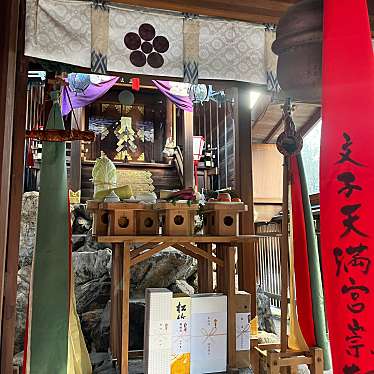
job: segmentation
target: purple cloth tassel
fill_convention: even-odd
[[[187,83],[177,83],[168,81],[154,80],[152,81],[158,89],[167,97],[179,108],[185,111],[189,112],[193,112],[193,104],[189,96],[187,90],[184,95],[180,95],[173,92],[173,87],[180,85],[187,85]]]
[[[69,81],[69,86],[64,86],[62,90],[62,115],[64,116],[70,113],[71,110],[74,109],[84,107],[94,102],[105,94],[118,81],[119,77],[113,77],[105,76],[107,77],[102,77],[102,81],[98,80],[92,83],[92,78],[87,88],[83,89],[76,89],[72,87]],[[71,103],[70,105],[69,97],[70,97]],[[70,81],[70,79],[66,80]]]

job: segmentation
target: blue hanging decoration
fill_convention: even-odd
[[[198,103],[203,104],[203,102],[207,102],[211,100],[216,102],[219,106],[225,101],[225,95],[224,91],[214,91],[212,85],[198,84],[196,85],[191,85],[189,90],[189,94],[190,98],[193,103]]]
[[[72,92],[74,92],[76,95],[81,94],[85,94],[85,90],[88,88],[91,83],[90,76],[89,74],[77,73],[72,73],[68,75],[68,80],[69,86]]]
[[[190,98],[193,103],[201,103],[201,104],[205,101],[209,101],[208,94],[208,87],[204,84],[197,84],[195,85],[191,85],[189,90],[189,94]]]

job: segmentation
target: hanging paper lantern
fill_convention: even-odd
[[[88,88],[91,83],[90,76],[89,74],[77,73],[72,73],[68,75],[68,81],[71,91],[77,94],[84,94],[85,90]]]
[[[118,96],[118,99],[121,104],[126,106],[130,106],[134,104],[135,99],[134,95],[131,91],[125,90],[122,90]]]

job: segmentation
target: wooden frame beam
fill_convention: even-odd
[[[168,247],[173,246],[169,243],[162,243],[158,245],[157,245],[151,249],[148,250],[131,259],[131,266],[133,266],[141,262],[146,260],[155,254]]]
[[[0,88],[0,223],[0,309],[2,313],[0,322],[3,321],[4,312],[6,313],[7,305],[3,306],[4,295],[4,291],[7,287],[6,281],[7,277],[6,272],[6,265],[9,239],[19,240],[15,237],[10,239],[8,230],[9,220],[8,216],[11,186],[11,168],[13,152],[13,127],[16,92],[15,94],[16,82],[17,58],[17,51],[19,24],[19,0],[6,0],[2,2],[2,31],[0,35],[0,79],[1,83]],[[2,346],[6,343],[1,330],[0,335]],[[11,366],[7,372],[11,372],[12,368]],[[10,342],[14,338],[10,336]],[[16,229],[13,234],[17,233]]]
[[[23,56],[24,46],[24,36],[25,2],[21,0],[19,9],[17,59],[17,69],[15,90],[18,94],[15,96],[14,111],[13,138],[12,146],[13,152],[11,170],[9,209],[8,219],[10,223],[8,227],[7,252],[6,261],[6,278],[7,282],[4,292],[4,304],[2,326],[1,363],[1,373],[6,373],[11,372],[13,364],[14,343],[16,319],[16,308],[17,284],[20,232],[24,171],[25,127],[27,92],[28,70],[28,60]]]
[[[183,157],[183,172],[184,186],[185,188],[194,187],[194,176],[193,153],[193,113],[184,111],[184,134]]]
[[[218,266],[223,267],[224,265],[224,261],[201,249],[189,243],[180,243],[180,245],[181,245],[190,252],[202,257],[209,261],[216,263]]]
[[[250,86],[246,84],[241,84],[238,90],[238,106],[237,137],[236,157],[237,161],[237,174],[236,172],[237,187],[243,201],[248,207],[248,211],[243,213],[240,222],[241,235],[255,235],[254,220],[253,187],[252,156],[252,140],[251,111],[248,104],[249,102]],[[238,267],[239,289],[250,293],[253,300],[256,300],[256,255],[253,242],[242,243],[238,248]],[[256,303],[251,303],[251,319],[257,315],[257,307]]]
[[[312,129],[321,118],[322,116],[322,112],[321,107],[318,107],[313,113],[304,125],[298,130],[298,134],[303,137]]]
[[[271,130],[263,141],[262,143],[265,144],[269,143],[276,133],[280,128],[283,122],[283,117],[281,117],[276,124]]]
[[[226,1],[224,0],[189,0],[188,2],[181,0],[175,0],[171,1],[165,0],[117,0],[114,2],[132,6],[139,6],[167,10],[185,13],[197,14],[215,17],[238,20],[257,23],[278,23],[279,18],[285,13],[288,8],[294,1],[292,0],[255,0],[246,3],[241,0]]]

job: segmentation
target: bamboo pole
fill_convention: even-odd
[[[289,157],[285,155],[284,159],[283,172],[283,194],[282,217],[282,234],[281,257],[281,352],[286,352],[288,347],[287,325],[288,305],[288,259],[289,251],[288,222],[288,218],[289,216],[288,211],[289,201],[288,203],[289,179]]]

